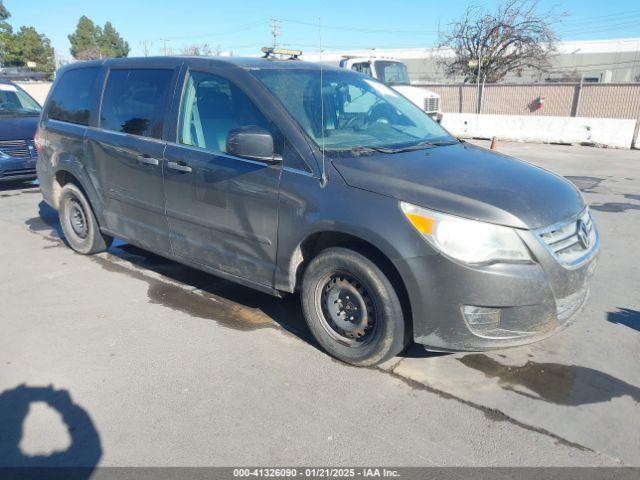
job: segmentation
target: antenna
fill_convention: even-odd
[[[319,17],[318,22],[319,44],[320,81],[320,89],[321,111],[321,186],[324,187],[327,183],[327,179],[325,163],[325,136],[324,113],[323,86],[323,74],[322,51],[322,37],[321,20]]]

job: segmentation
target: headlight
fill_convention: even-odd
[[[532,260],[528,250],[514,229],[483,222],[466,219],[433,211],[404,202],[400,202],[400,206],[406,217],[415,229],[419,231],[426,240],[439,251],[448,256],[468,264],[483,264],[499,262],[527,262]]]

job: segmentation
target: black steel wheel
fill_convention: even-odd
[[[376,365],[396,355],[406,346],[408,339],[403,310],[396,292],[388,278],[372,260],[353,250],[340,247],[325,249],[310,262],[303,276],[301,298],[306,321],[316,340],[329,354],[347,363],[360,366]]]
[[[101,232],[93,211],[88,201],[80,188],[74,184],[70,183],[64,185],[60,193],[59,212],[60,223],[67,243],[72,249],[81,254],[91,254],[100,252],[108,249],[112,242],[112,237],[106,235]]]
[[[376,311],[373,299],[364,283],[352,275],[345,272],[328,273],[323,281],[318,283],[319,291],[316,292],[316,298],[320,303],[319,307],[322,312],[321,318],[321,325],[326,329],[327,333],[337,340],[347,345],[355,345],[366,342],[373,337],[376,321]]]

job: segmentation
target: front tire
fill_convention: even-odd
[[[69,183],[64,185],[60,193],[59,212],[59,217],[61,226],[68,244],[73,250],[81,254],[87,255],[101,252],[107,250],[110,246],[112,242],[112,237],[102,234],[92,209],[88,201],[82,191],[75,184]]]
[[[407,331],[402,307],[398,296],[390,281],[380,268],[367,257],[347,248],[336,247],[324,250],[310,262],[304,273],[301,296],[305,319],[312,333],[321,346],[332,356],[346,363],[358,366],[372,366],[388,360],[402,351],[407,344]]]

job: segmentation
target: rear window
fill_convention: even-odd
[[[173,74],[173,70],[159,69],[119,69],[110,71],[103,97],[100,126],[105,129],[125,133],[161,139],[165,105]]]
[[[88,126],[89,122],[91,103],[91,95],[97,77],[99,72],[99,67],[91,67],[89,68],[76,69],[65,72],[52,93],[49,103],[47,116],[51,119]]]

